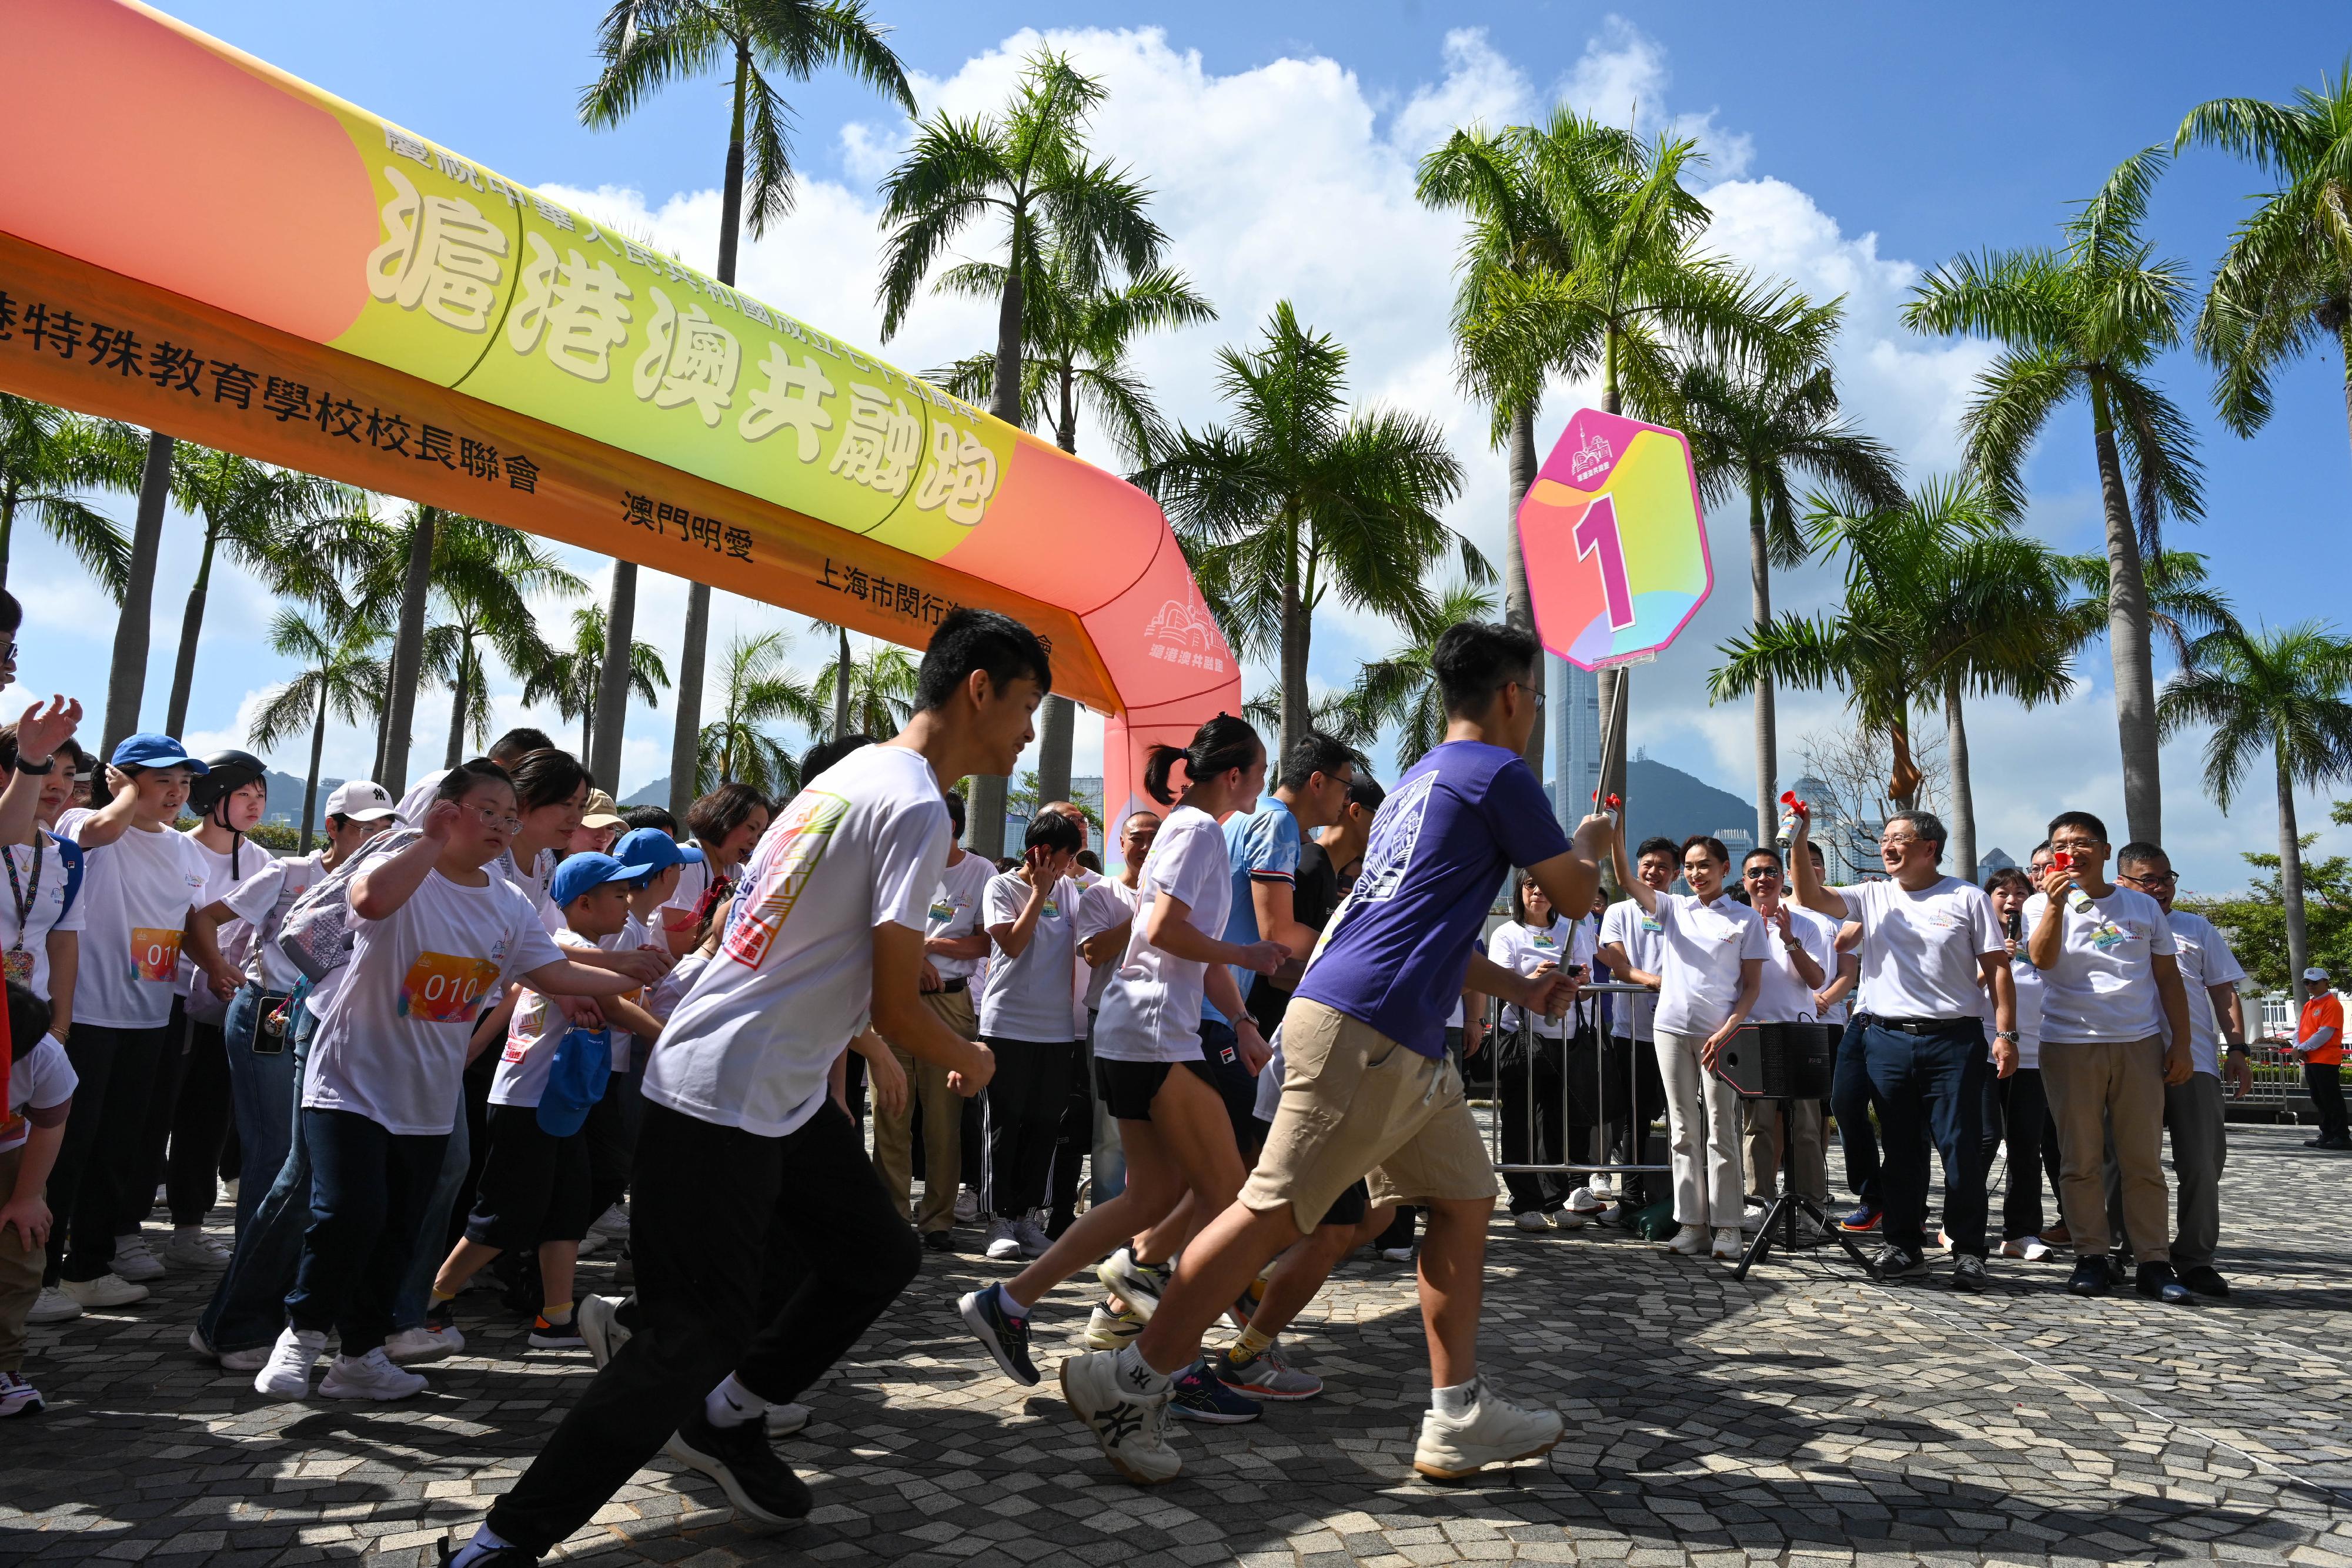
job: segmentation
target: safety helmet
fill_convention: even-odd
[[[209,755],[204,759],[209,771],[192,779],[187,808],[199,818],[209,817],[215,808],[237,789],[265,778],[268,767],[261,759],[244,750],[230,748]]]

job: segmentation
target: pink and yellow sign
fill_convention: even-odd
[[[1549,651],[1586,670],[1636,662],[1666,647],[1708,596],[1713,580],[1696,475],[1685,437],[1676,431],[1586,408],[1574,414],[1522,502],[1517,520],[1539,638]]]

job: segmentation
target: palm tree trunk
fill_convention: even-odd
[[[437,514],[433,507],[420,506],[415,509],[393,664],[383,761],[376,779],[396,799],[404,794],[416,696],[423,676],[425,623],[430,592]]]
[[[162,432],[151,431],[135,520],[129,572],[113,647],[100,758],[110,758],[117,743],[138,728],[149,646],[153,582],[162,525],[170,486],[174,440]]]
[[[2344,393],[2347,423],[2347,433],[2352,433],[2352,311],[2347,311],[2343,323],[2336,329],[2339,347],[2345,363],[2344,381]],[[5,558],[0,556],[0,588],[5,586]]]
[[[1909,745],[1906,724],[1898,721],[1889,731],[1890,775],[1888,781],[1888,796],[1895,810],[1916,810],[1925,776],[1917,766]]]
[[[376,736],[369,779],[380,781],[384,770],[385,751],[388,737],[391,705],[388,692],[377,705],[378,709]]]
[[[1307,692],[1307,664],[1311,643],[1311,624],[1307,598],[1299,580],[1297,523],[1287,508],[1279,525],[1286,532],[1288,543],[1285,552],[1285,577],[1282,588],[1280,642],[1281,685],[1279,743],[1276,760],[1288,754],[1309,727],[1310,708]]]
[[[0,591],[5,591],[9,554],[12,543],[14,517],[17,503],[17,485],[12,480],[0,485]]]
[[[593,756],[593,709],[583,713],[582,718],[582,733],[580,755],[583,758]]]
[[[2162,842],[2158,742],[2152,668],[2150,612],[2140,549],[2119,458],[2105,386],[2095,377],[2092,382],[2096,458],[2101,485],[2110,574],[2110,633],[2128,839],[2149,842]]]
[[[1042,702],[1038,716],[1038,758],[1036,773],[1040,802],[1066,800],[1069,796],[1076,705],[1066,696],[1050,694]],[[1072,368],[1066,358],[1057,372],[1060,392],[1059,417],[1056,423],[1056,444],[1063,451],[1076,455],[1076,412]]]
[[[1976,839],[1969,750],[1964,721],[1962,691],[1957,675],[1948,676],[1943,698],[1948,732],[1948,757],[1952,800],[1951,842],[1948,846],[1948,873],[1969,883],[1976,880],[1977,865]]]
[[[583,736],[583,749],[593,740],[594,749],[583,754],[600,788],[619,796],[618,774],[629,695],[637,570],[635,564],[616,559],[606,622],[604,649],[589,734]]]
[[[1017,230],[1022,220],[1016,215],[1013,243],[1009,250],[1006,282],[1000,302],[999,328],[990,413],[1012,427],[1020,425],[1023,323],[1024,285],[1016,261],[1021,253]],[[971,798],[968,805],[968,849],[993,860],[1003,854],[1007,781],[1003,776],[974,775],[971,781]],[[845,715],[845,703],[836,709]]]
[[[2274,768],[2277,795],[2281,893],[2285,919],[2289,963],[2294,1005],[2299,1010],[2307,997],[2303,974],[2311,962],[2305,915],[2304,874],[2291,773],[2283,742],[2274,742]]]
[[[1507,485],[1509,510],[1505,520],[1507,557],[1506,570],[1506,622],[1533,634],[1536,631],[1531,597],[1516,517],[1538,470],[1531,404],[1521,404],[1511,410],[1507,455]],[[1540,787],[1544,776],[1545,725],[1539,718],[1531,729],[1524,755]],[[1534,663],[1533,685],[1538,694],[1543,691],[1547,663],[1540,651]]]
[[[183,626],[167,708],[166,733],[176,737],[183,732],[192,693],[194,670],[209,587],[209,575],[216,548],[216,536],[208,521],[197,573],[184,606]]]
[[[1778,829],[1777,791],[1777,739],[1774,690],[1769,676],[1759,677],[1753,696],[1757,786],[1757,845],[1771,844]],[[1769,559],[1766,514],[1759,476],[1751,472],[1749,478],[1752,618],[1759,635],[1770,622]]]
[[[454,770],[462,760],[470,673],[469,659],[461,648],[453,682],[452,713],[444,767]]]
[[[1630,732],[1630,670],[1621,666],[1599,671],[1598,694],[1604,719],[1603,756],[1610,759],[1600,787],[1601,794],[1624,796],[1628,758],[1627,744]],[[1617,373],[1619,331],[1613,325],[1604,330],[1601,406],[1604,413],[1622,414],[1622,398]]]
[[[310,749],[300,821],[299,854],[307,854],[312,850],[314,835],[313,827],[329,706],[326,678],[322,672],[317,700],[312,745]]]
[[[836,627],[837,649],[831,736],[835,739],[839,739],[850,733],[852,672],[850,652],[845,627]]]

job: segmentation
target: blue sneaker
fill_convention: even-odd
[[[1242,1424],[1260,1419],[1262,1405],[1235,1392],[1208,1372],[1202,1362],[1197,1361],[1174,1379],[1170,1412],[1183,1419],[1212,1424]]]
[[[1028,1343],[1029,1327],[1026,1316],[1015,1316],[1007,1310],[999,1286],[992,1285],[962,1296],[957,1303],[960,1318],[989,1351],[1004,1374],[1025,1385],[1035,1386],[1042,1380],[1030,1356]]]
[[[1864,1234],[1875,1232],[1880,1228],[1884,1211],[1876,1206],[1864,1204],[1840,1220],[1840,1228],[1849,1233]]]

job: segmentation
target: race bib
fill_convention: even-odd
[[[462,1022],[472,1019],[484,993],[496,982],[499,971],[499,965],[487,960],[427,951],[420,953],[403,979],[398,1011],[400,1016],[431,1023]]]
[[[929,922],[935,925],[943,925],[952,922],[956,914],[956,909],[952,904],[943,902],[932,904],[927,915]]]
[[[1646,933],[1661,933],[1664,928],[1663,924],[1654,914],[1643,914],[1641,918],[1640,928]]]
[[[170,984],[175,977],[183,933],[180,929],[133,927],[131,933],[132,978]]]

